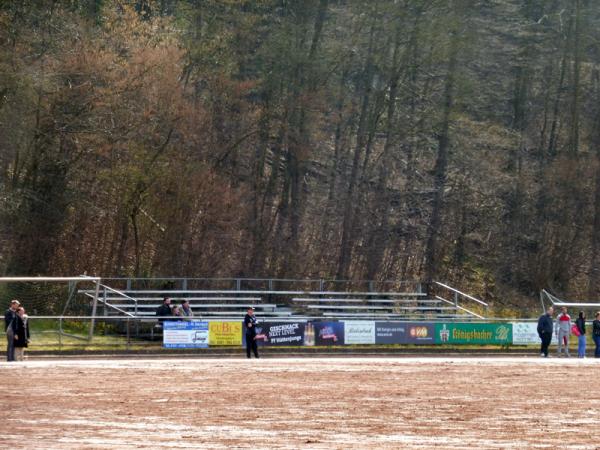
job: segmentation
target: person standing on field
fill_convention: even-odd
[[[15,357],[16,361],[24,361],[24,350],[28,345],[30,337],[28,322],[28,318],[23,307],[19,307],[17,311],[17,316],[16,320],[17,324],[16,337],[18,338],[14,341],[15,351]]]
[[[577,336],[577,358],[585,358],[585,314],[583,311],[579,311],[579,316],[575,321],[575,325],[579,331],[579,336]]]
[[[580,311],[575,323],[576,327],[579,332],[578,341],[578,358],[585,358],[586,344],[586,336],[585,319],[585,315],[583,311]]]
[[[254,352],[255,358],[259,358],[256,339],[257,332],[256,331],[257,320],[254,314],[254,307],[249,307],[246,314],[244,318],[244,323],[246,330],[245,334],[246,342],[246,346],[247,358],[251,358],[251,352]]]
[[[569,350],[569,337],[571,333],[571,329],[572,325],[571,319],[567,312],[567,308],[562,306],[561,312],[557,317],[555,327],[558,340],[558,344],[557,351],[560,357],[562,347],[564,346],[564,352],[566,357],[570,357]]]
[[[20,302],[14,298],[10,303],[10,307],[6,310],[5,315],[5,329],[7,340],[7,361],[10,362],[15,361],[15,350],[14,343],[17,338],[16,334],[17,328],[17,310],[20,306]]]
[[[548,357],[548,348],[551,342],[553,333],[553,321],[552,316],[554,311],[553,307],[549,307],[545,313],[541,315],[538,321],[537,330],[539,336],[541,340],[541,356]]]
[[[596,312],[595,316],[595,320],[593,322],[593,326],[592,335],[595,345],[595,351],[594,355],[596,358],[600,358],[600,312]]]

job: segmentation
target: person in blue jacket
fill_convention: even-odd
[[[595,351],[594,355],[596,358],[600,358],[600,312],[596,312],[595,316],[595,320],[593,321],[592,336],[593,339],[595,344]]]
[[[579,332],[578,339],[578,358],[585,358],[586,346],[586,334],[585,319],[585,315],[584,311],[580,311],[577,319],[575,324]]]
[[[541,356],[548,357],[548,348],[551,342],[553,334],[553,322],[552,315],[554,311],[553,307],[549,307],[544,314],[540,316],[538,321],[537,330],[539,336],[541,340]]]

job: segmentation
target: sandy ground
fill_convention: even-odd
[[[345,358],[184,359],[162,359],[30,361],[23,363],[0,363],[0,375],[4,383],[0,412],[0,448],[352,448],[595,448],[600,449],[600,397],[594,384],[600,374],[600,360],[517,358],[356,358]]]

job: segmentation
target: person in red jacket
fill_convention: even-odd
[[[558,341],[558,345],[557,350],[559,357],[563,346],[564,346],[565,357],[570,357],[569,350],[569,337],[571,333],[572,324],[571,319],[567,312],[567,308],[562,306],[561,312],[558,316],[555,323],[555,330],[557,335]]]

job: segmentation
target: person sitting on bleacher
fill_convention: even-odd
[[[156,316],[158,317],[158,321],[161,326],[165,320],[169,320],[164,318],[167,316],[172,316],[171,303],[171,299],[168,297],[164,297],[163,302],[163,304],[156,309]]]
[[[189,318],[193,317],[193,313],[190,306],[189,302],[187,299],[183,299],[181,303],[180,308],[179,308],[183,317],[185,317]]]
[[[181,307],[177,306],[174,306],[172,310],[174,320],[180,321],[184,320]]]

